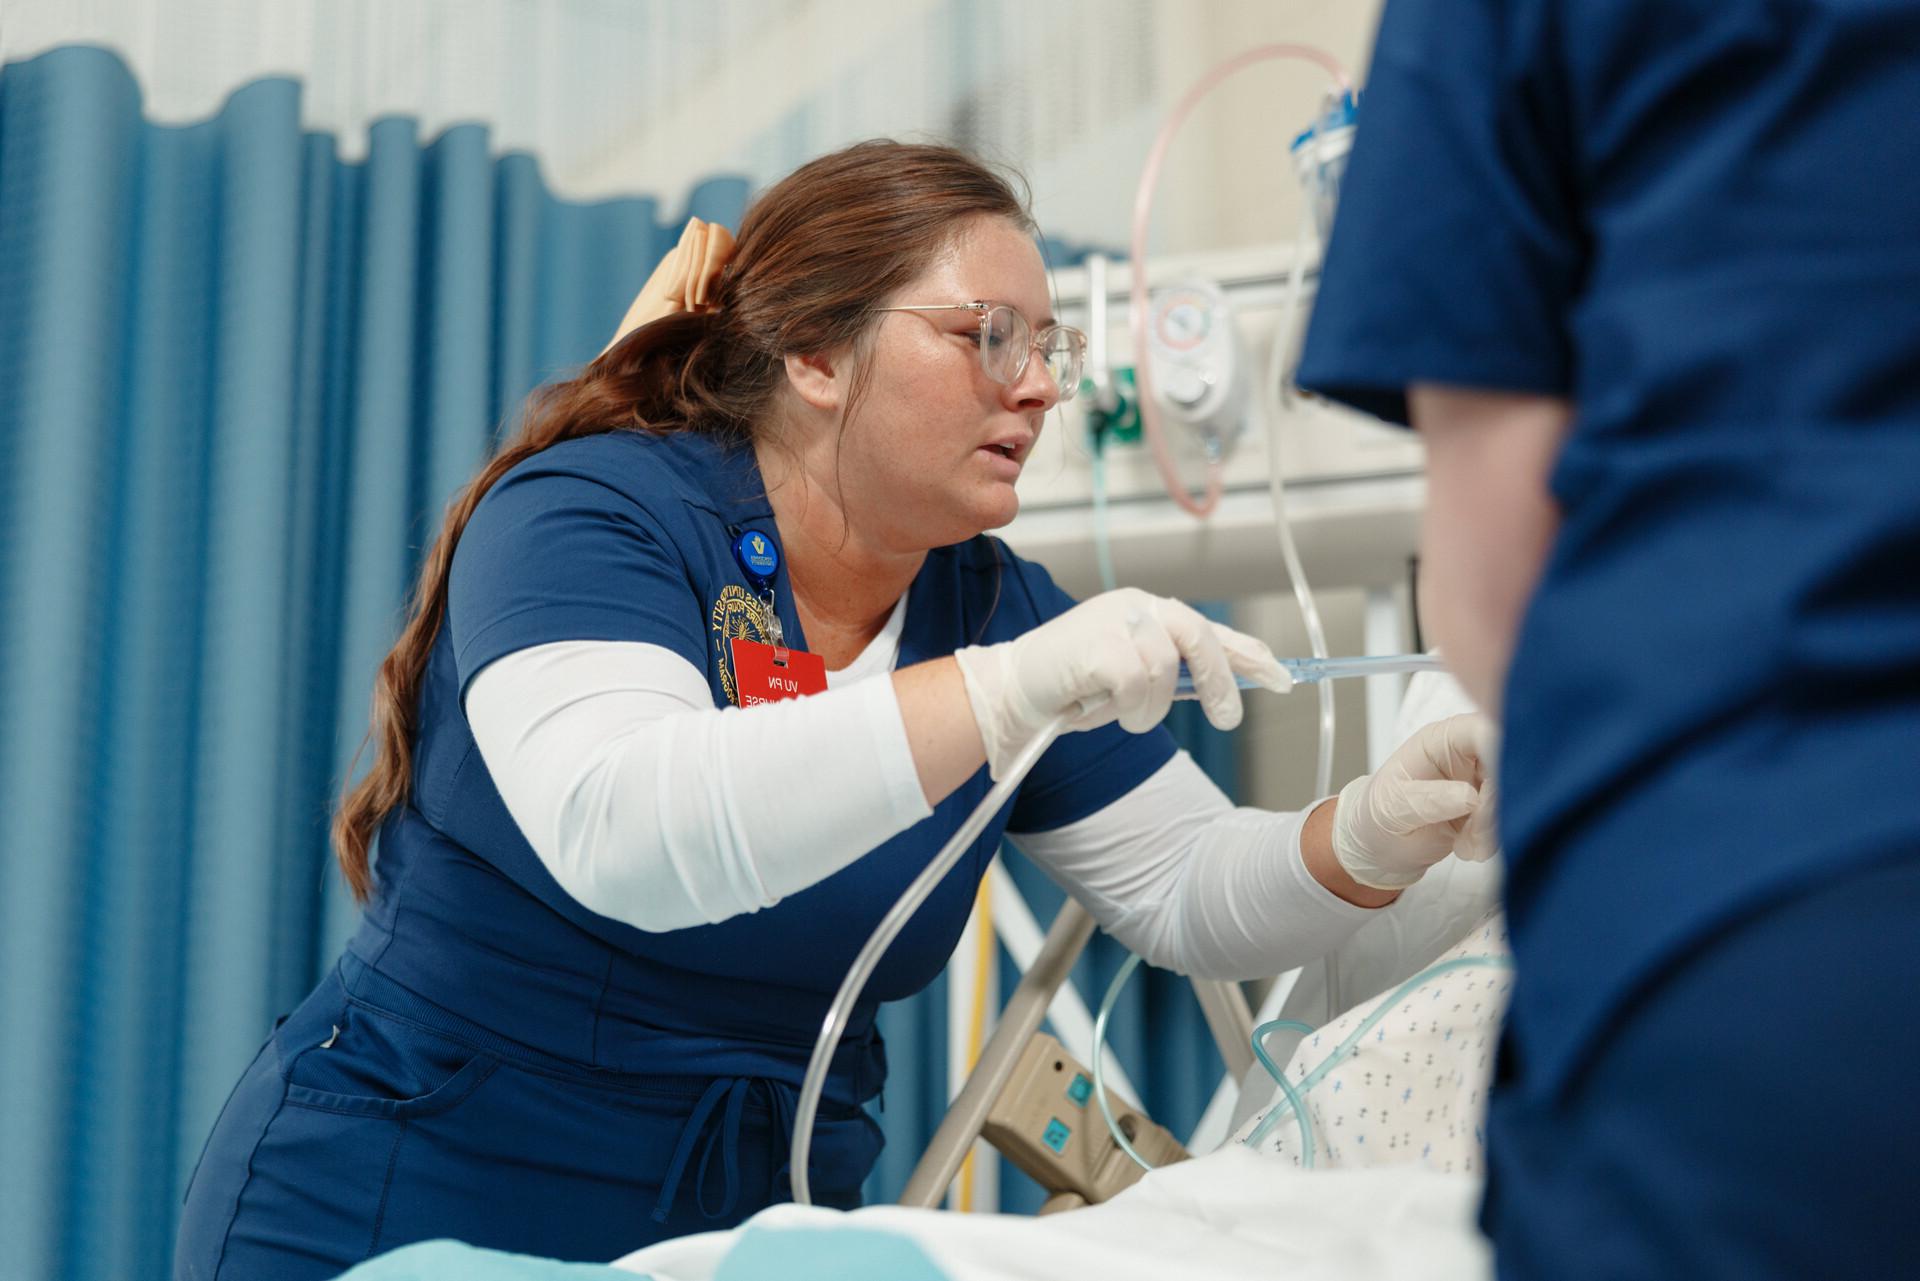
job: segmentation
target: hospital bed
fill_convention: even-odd
[[[1485,1058],[1498,1025],[1498,1008],[1467,1001],[1493,985],[1474,969],[1450,974],[1473,985],[1464,991],[1432,991],[1423,966],[1399,1001],[1392,991],[1342,1015],[1313,1035],[1361,1042],[1361,1053],[1343,1063],[1347,1102],[1323,1088],[1307,1100],[1331,1141],[1316,1145],[1333,1170],[1305,1169],[1285,1121],[1262,1141],[1258,1117],[1248,1122],[1255,1145],[1228,1144],[1217,1152],[1157,1169],[1103,1204],[1045,1217],[951,1213],[913,1206],[877,1206],[848,1213],[786,1204],[763,1211],[741,1228],[662,1242],[605,1267],[563,1265],[440,1242],[406,1248],[349,1273],[351,1281],[522,1281],[645,1276],[664,1281],[1051,1281],[1061,1277],[1098,1276],[1107,1281],[1144,1281],[1176,1275],[1187,1281],[1244,1281],[1248,1276],[1339,1279],[1429,1277],[1460,1281],[1492,1276],[1490,1254],[1473,1223],[1479,1192],[1470,1106],[1485,1088]],[[1411,1145],[1391,1152],[1392,1135],[1414,1121],[1364,1122],[1385,1094],[1397,1104],[1402,1084],[1379,1080],[1403,1062],[1420,1064],[1418,1088],[1451,1077],[1452,1091],[1421,1101],[1432,1138],[1455,1134],[1450,1158],[1422,1161]],[[1064,954],[1079,928],[1070,912],[1050,939],[1049,965]],[[1285,1071],[1300,1084],[1316,1055],[1309,1036]],[[1487,951],[1492,925],[1482,924],[1448,953]],[[939,1156],[922,1165],[928,1201],[947,1159]],[[1447,1044],[1465,1052],[1435,1069],[1424,1060]]]
[[[1323,1089],[1308,1102],[1333,1142],[1320,1146],[1338,1169],[1303,1169],[1299,1142],[1288,1153],[1285,1123],[1256,1146],[1229,1144],[1214,1153],[1158,1168],[1105,1203],[1045,1217],[950,1213],[920,1206],[880,1206],[844,1212],[788,1204],[767,1208],[739,1229],[686,1237],[652,1246],[607,1267],[559,1264],[441,1242],[408,1247],[354,1270],[349,1281],[579,1281],[644,1276],[663,1281],[1051,1281],[1063,1277],[1099,1276],[1105,1281],[1145,1281],[1175,1275],[1186,1281],[1243,1281],[1250,1276],[1331,1279],[1430,1277],[1467,1281],[1491,1276],[1491,1254],[1473,1224],[1480,1184],[1471,1160],[1478,1141],[1456,1140],[1466,1169],[1418,1160],[1411,1145],[1392,1153],[1379,1139],[1402,1125],[1337,1128],[1376,1099],[1382,1068],[1427,1058],[1422,1051],[1457,1042],[1468,1057],[1440,1068],[1456,1080],[1446,1129],[1460,1135],[1467,1105],[1486,1084],[1469,1078],[1476,1039],[1482,1055],[1497,1030],[1498,1010],[1475,1011],[1459,1029],[1432,1013],[1444,1002],[1464,1009],[1458,993],[1428,993],[1424,974],[1400,1003],[1369,1001],[1316,1033],[1361,1042],[1374,1059],[1354,1058],[1347,1069],[1357,1110]],[[952,1157],[935,1150],[916,1175],[922,1202],[932,1202]],[[1061,959],[1082,929],[1071,910],[1050,934],[1047,966]],[[1313,1058],[1310,1035],[1286,1073],[1301,1083]],[[948,1138],[965,1138],[973,1111],[961,1106]],[[1483,925],[1458,946],[1485,949]],[[1418,1024],[1425,1042],[1407,1041],[1404,1028]],[[1256,1116],[1246,1137],[1258,1140],[1262,1121]],[[1379,1040],[1369,1034],[1383,1009]]]

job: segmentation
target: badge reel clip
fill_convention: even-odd
[[[732,552],[744,575],[755,591],[765,609],[768,641],[777,648],[783,647],[782,626],[777,612],[773,585],[776,579],[779,565],[779,551],[773,540],[760,531],[751,529],[741,530],[735,529],[732,545]]]

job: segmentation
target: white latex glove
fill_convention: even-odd
[[[1236,673],[1282,693],[1293,683],[1263,642],[1206,619],[1184,603],[1128,587],[1095,596],[1010,642],[965,648],[955,654],[984,743],[991,776],[998,781],[1013,758],[1059,713],[1072,712],[1065,730],[1082,731],[1116,721],[1129,732],[1143,733],[1163,721],[1173,700],[1180,662],[1186,661],[1207,719],[1224,730],[1237,726],[1243,714]]]
[[[1495,728],[1485,716],[1467,713],[1426,725],[1394,751],[1377,772],[1354,779],[1340,792],[1334,813],[1331,840],[1337,862],[1361,885],[1393,891],[1412,884],[1450,852],[1469,861],[1486,861],[1497,851],[1492,770],[1497,755]]]

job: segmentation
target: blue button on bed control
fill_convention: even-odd
[[[1058,1119],[1053,1117],[1043,1135],[1043,1143],[1057,1154],[1062,1153],[1071,1133],[1070,1128]]]

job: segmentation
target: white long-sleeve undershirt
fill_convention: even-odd
[[[1315,880],[1305,865],[1300,841],[1306,815],[1235,807],[1184,750],[1137,787],[1087,818],[1046,832],[1008,834],[1015,845],[1084,905],[1104,929],[1156,967],[1205,978],[1242,979],[1274,975],[1316,959],[1343,941],[1375,913],[1342,900]]]
[[[744,708],[714,708],[705,675],[674,651],[640,642],[567,641],[535,646],[499,658],[473,677],[464,706],[482,758],[520,831],[563,889],[590,910],[647,931],[663,931],[710,923],[764,908],[831,875],[932,812],[921,790],[892,682],[902,611],[897,610],[885,633],[819,695]],[[1056,830],[1008,835],[1122,942],[1158,966],[1201,976],[1242,978],[1275,973],[1325,953],[1371,915],[1320,886],[1305,869],[1299,846],[1303,815],[1236,809],[1183,752],[1139,786],[1094,814]]]

